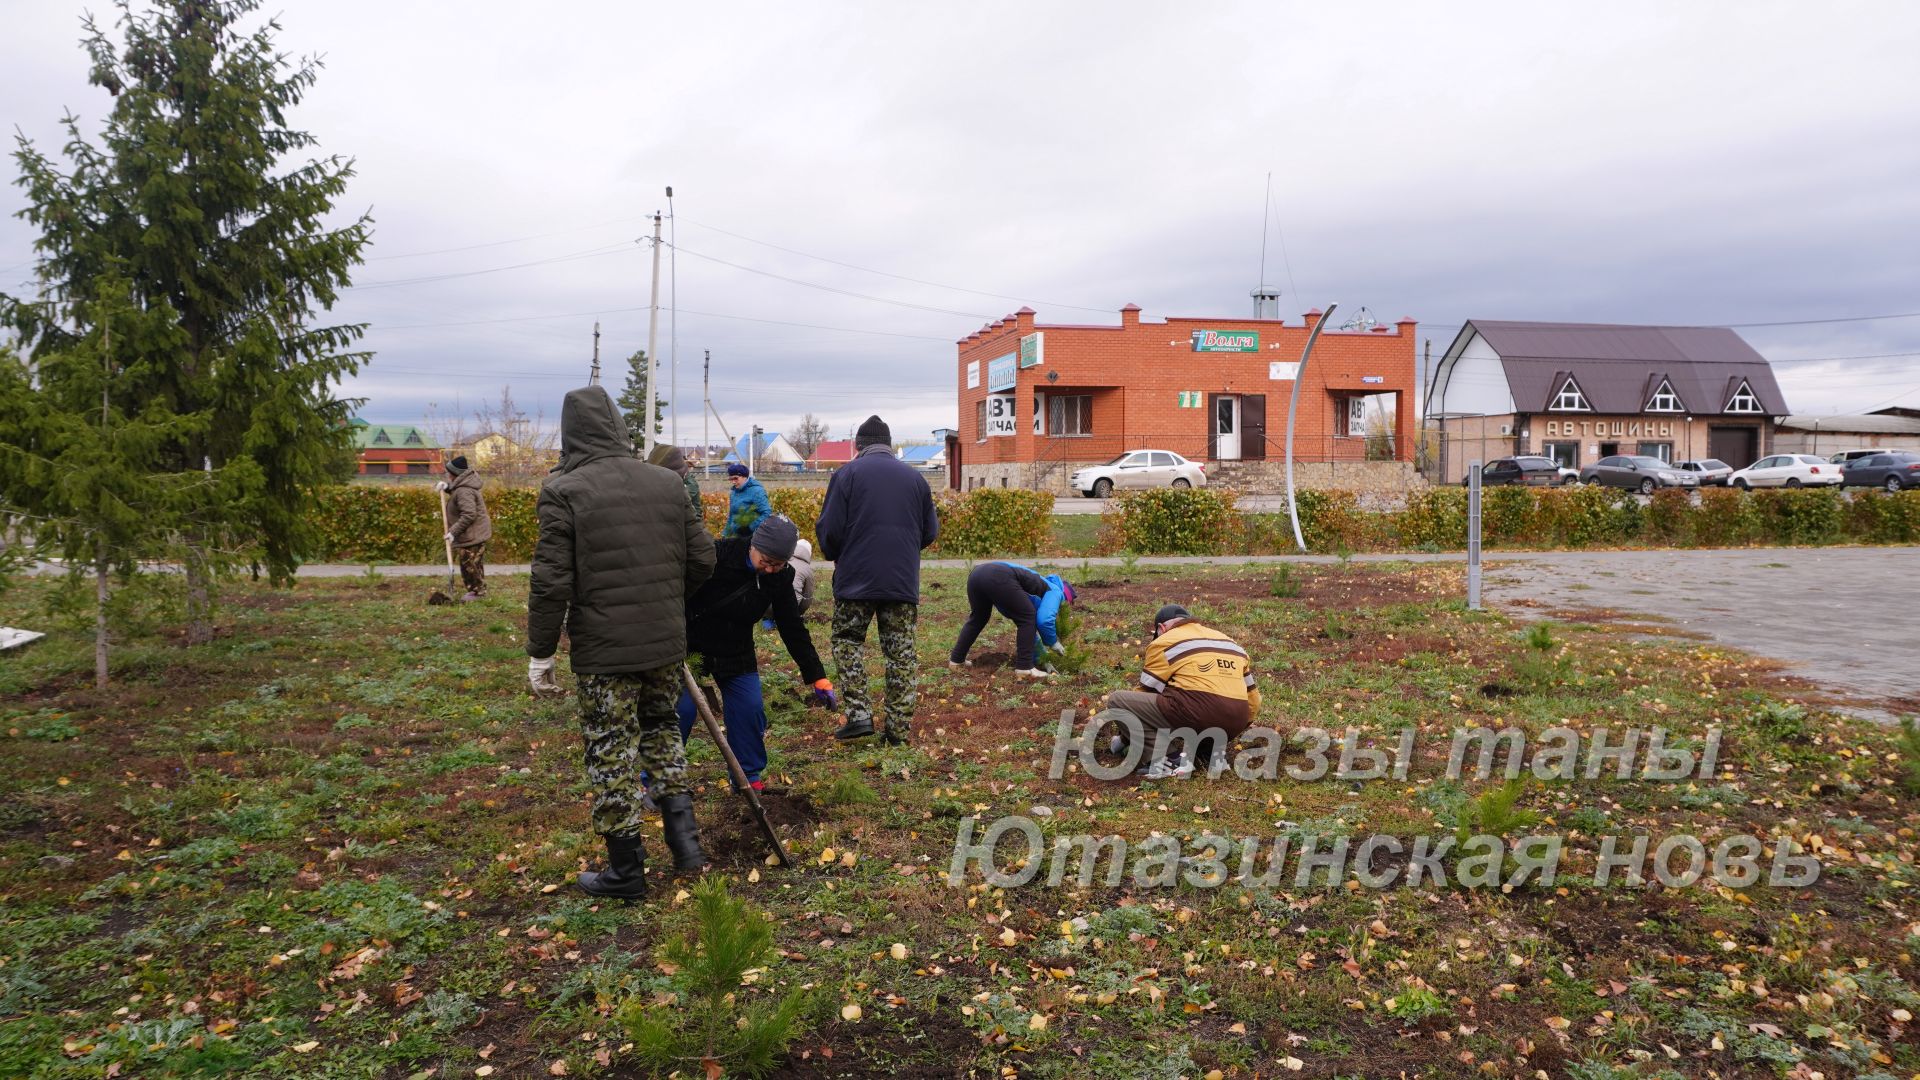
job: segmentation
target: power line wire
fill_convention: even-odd
[[[372,282],[347,286],[341,291],[384,288],[437,282],[597,257],[635,250],[628,241],[560,256],[520,263],[474,270]]]
[[[1046,301],[961,287],[879,270],[787,247],[689,219],[690,225],[782,252],[884,277],[942,289],[1022,303],[1095,312],[1107,313],[1114,309]]]
[[[703,259],[750,273],[775,279],[799,286],[871,301],[958,317],[991,320],[996,316],[944,308],[870,295],[791,277],[755,268],[682,247],[678,249],[694,257]]]
[[[364,261],[369,262],[386,261],[425,257],[444,254],[459,253],[527,242],[615,225],[647,220],[643,217],[627,217],[567,229],[517,238],[446,248],[389,255],[368,256]]]
[[[573,318],[621,313],[631,313],[649,310],[647,306],[637,306],[566,313],[433,323],[395,324],[371,324],[369,331],[459,327]],[[806,323],[683,309],[681,313],[705,317],[833,331],[952,343],[951,337]]]

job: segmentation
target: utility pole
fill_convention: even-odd
[[[654,217],[652,275],[647,353],[648,377],[648,389],[646,406],[643,416],[643,451],[650,453],[654,446],[653,423],[658,397],[658,369],[656,345],[657,337],[659,277],[662,219],[661,213],[657,211]]]
[[[668,206],[668,225],[670,232],[670,242],[675,245],[673,254],[669,257],[670,307],[670,354],[671,380],[669,402],[670,424],[670,434],[672,445],[679,446],[677,423],[677,230],[672,202],[673,189],[669,184],[665,189]]]
[[[593,328],[593,340],[592,361],[589,385],[598,385],[600,381],[600,363],[599,354],[600,332],[600,323],[596,321]]]
[[[703,475],[710,475],[710,465],[706,460],[706,454],[710,452],[710,435],[707,410],[711,409],[710,386],[710,349],[703,351],[703,431],[701,451],[703,470]]]

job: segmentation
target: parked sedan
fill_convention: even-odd
[[[1651,494],[1659,487],[1697,488],[1699,482],[1697,478],[1656,457],[1619,455],[1603,458],[1581,470],[1581,482],[1588,484],[1596,484],[1637,491],[1642,494]]]
[[[1675,468],[1695,476],[1701,486],[1725,486],[1734,469],[1725,462],[1712,458],[1679,462]]]
[[[1908,488],[1920,487],[1920,453],[1905,451],[1891,451],[1854,459],[1844,466],[1842,472],[1842,486],[1882,487],[1889,492],[1896,492]]]
[[[1482,468],[1482,486],[1556,486],[1561,482],[1559,465],[1551,459],[1537,456],[1494,459]],[[1469,482],[1463,479],[1463,487]]]
[[[1805,454],[1781,454],[1765,457],[1746,468],[1733,472],[1728,480],[1730,486],[1742,489],[1776,486],[1795,488],[1805,486],[1839,486],[1842,482],[1842,476],[1839,468],[1823,458]]]
[[[1106,498],[1116,489],[1140,489],[1169,486],[1179,488],[1206,486],[1205,467],[1170,451],[1154,450],[1138,450],[1126,453],[1103,465],[1083,467],[1073,474],[1069,482],[1071,487],[1089,497]]]

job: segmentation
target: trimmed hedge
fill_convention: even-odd
[[[1920,542],[1920,490],[1892,495],[1868,488],[1843,494],[1833,489],[1775,489],[1753,492],[1716,488],[1701,490],[1697,501],[1687,491],[1659,490],[1647,505],[1621,491],[1592,486],[1539,489],[1503,486],[1482,492],[1482,535],[1485,546],[1545,549],[1597,546],[1698,547]],[[1271,554],[1296,550],[1286,513],[1250,513],[1222,526],[1220,513],[1232,504],[1224,493],[1155,491],[1145,503],[1123,494],[1106,516],[1107,536],[1114,547],[1137,554]],[[1363,512],[1351,492],[1301,492],[1298,503],[1302,533],[1310,552],[1456,550],[1465,547],[1467,492],[1455,486],[1414,491],[1398,512]]]
[[[428,486],[335,485],[317,491],[313,516],[322,542],[319,561],[433,563],[444,560],[438,494]],[[1048,493],[1010,489],[981,489],[968,493],[936,492],[935,503],[941,518],[941,538],[929,554],[956,557],[1032,554],[1044,550],[1050,541],[1053,497]],[[537,537],[536,488],[488,486],[484,494],[494,526],[487,557],[505,563],[530,561]],[[792,518],[804,538],[817,545],[816,527],[825,493],[821,487],[769,487],[769,499],[775,510]],[[706,525],[717,536],[729,503],[725,494],[712,493],[701,498]]]
[[[1229,489],[1178,488],[1169,487],[1125,492],[1114,498],[1106,515],[1110,532],[1124,550],[1140,554],[1175,555],[1203,555],[1223,552],[1243,526],[1235,506],[1236,494]]]
[[[940,517],[940,535],[928,554],[937,557],[979,557],[1034,554],[1043,551],[1051,543],[1053,494],[1021,489],[980,488],[964,493],[948,491],[935,493],[935,504]]]

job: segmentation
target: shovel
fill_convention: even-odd
[[[430,605],[454,604],[452,593],[455,588],[455,568],[450,539],[447,504],[447,494],[443,487],[439,492],[446,557],[449,573],[446,591],[434,590],[426,601]]]
[[[750,786],[744,772],[726,739],[702,689],[687,666],[682,665],[683,683],[691,697],[708,734],[720,751],[727,764],[733,785],[746,799],[760,830],[769,842],[779,865],[790,868],[792,862],[783,842],[771,824],[756,791]]]

